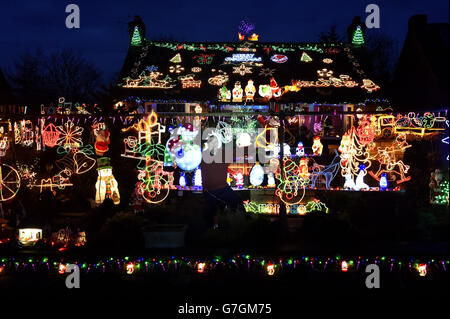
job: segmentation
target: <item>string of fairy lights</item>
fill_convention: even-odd
[[[320,256],[274,257],[256,257],[245,254],[238,254],[228,257],[199,258],[189,257],[111,257],[94,261],[82,261],[76,258],[22,257],[3,257],[0,261],[0,276],[8,273],[41,272],[65,274],[69,264],[76,265],[82,273],[120,273],[128,275],[141,275],[165,272],[197,273],[238,272],[254,272],[269,276],[292,272],[346,272],[353,273],[364,272],[367,265],[374,264],[378,266],[381,272],[408,272],[422,277],[435,273],[444,273],[448,271],[449,262],[448,258],[397,258],[385,256],[368,257]]]

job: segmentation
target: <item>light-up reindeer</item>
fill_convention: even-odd
[[[402,160],[397,160],[396,152],[404,152],[407,148],[412,147],[406,141],[406,134],[400,133],[390,147],[380,148],[379,146],[375,155],[371,156],[370,159],[376,159],[380,164],[378,169],[374,174],[371,170],[369,174],[378,181],[379,181],[382,174],[385,173],[392,178],[398,177],[397,184],[399,184],[410,180],[412,178],[410,176],[406,176],[411,166],[405,164]]]

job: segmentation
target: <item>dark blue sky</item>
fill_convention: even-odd
[[[147,38],[154,36],[170,36],[174,38],[189,41],[236,41],[239,22],[246,17],[256,25],[256,30],[260,35],[260,41],[317,41],[319,32],[328,30],[332,24],[338,25],[338,31],[343,33],[355,15],[365,16],[366,4],[375,3],[381,7],[381,31],[389,34],[399,42],[400,49],[406,34],[408,18],[414,14],[427,14],[429,22],[449,22],[449,0],[425,1],[421,0],[401,1],[392,0],[376,1],[372,0],[362,1],[351,0],[331,1],[324,0],[236,1],[192,1],[182,0],[136,1],[130,0],[117,2],[92,0],[86,1],[31,0],[11,1],[2,0],[0,4],[0,67],[7,71],[10,70],[17,56],[28,50],[36,48],[53,49],[71,48],[81,51],[87,59],[97,65],[104,74],[104,81],[109,80],[114,73],[120,71],[128,46],[127,24],[135,14],[141,15],[147,27]],[[81,29],[65,29],[65,6],[71,3],[79,4],[81,12]]]

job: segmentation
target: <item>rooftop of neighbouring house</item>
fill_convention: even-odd
[[[2,69],[0,69],[0,105],[6,105],[14,102],[14,99],[11,88],[6,79],[2,71]]]
[[[408,28],[408,32],[402,50],[394,77],[392,88],[392,97],[393,101],[399,110],[413,110],[437,109],[448,108],[449,102],[448,88],[449,82],[448,70],[449,64],[448,58],[449,52],[449,23],[429,23],[426,15],[415,15],[410,18]]]
[[[145,39],[145,27],[142,23],[130,24],[130,46],[121,73],[119,83],[119,93],[121,97],[133,96],[151,99],[158,101],[177,101],[222,103],[239,102],[239,90],[235,90],[238,97],[234,99],[233,89],[240,86],[243,92],[243,102],[254,103],[266,103],[273,100],[282,103],[362,103],[369,99],[378,98],[380,90],[377,84],[372,82],[369,75],[365,73],[363,64],[358,59],[361,49],[345,43],[334,44],[316,43],[268,43],[253,41],[247,37],[243,40],[230,43],[155,41]],[[253,80],[253,87],[249,81]],[[252,101],[252,92],[255,93]]]

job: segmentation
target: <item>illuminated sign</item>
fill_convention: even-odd
[[[273,55],[271,58],[271,61],[277,63],[283,63],[287,62],[288,58],[286,55],[282,55],[278,54],[277,55]]]
[[[256,57],[254,53],[236,53],[231,56],[232,57],[227,57],[225,58],[225,62],[261,62],[262,60],[262,58],[260,57]]]

